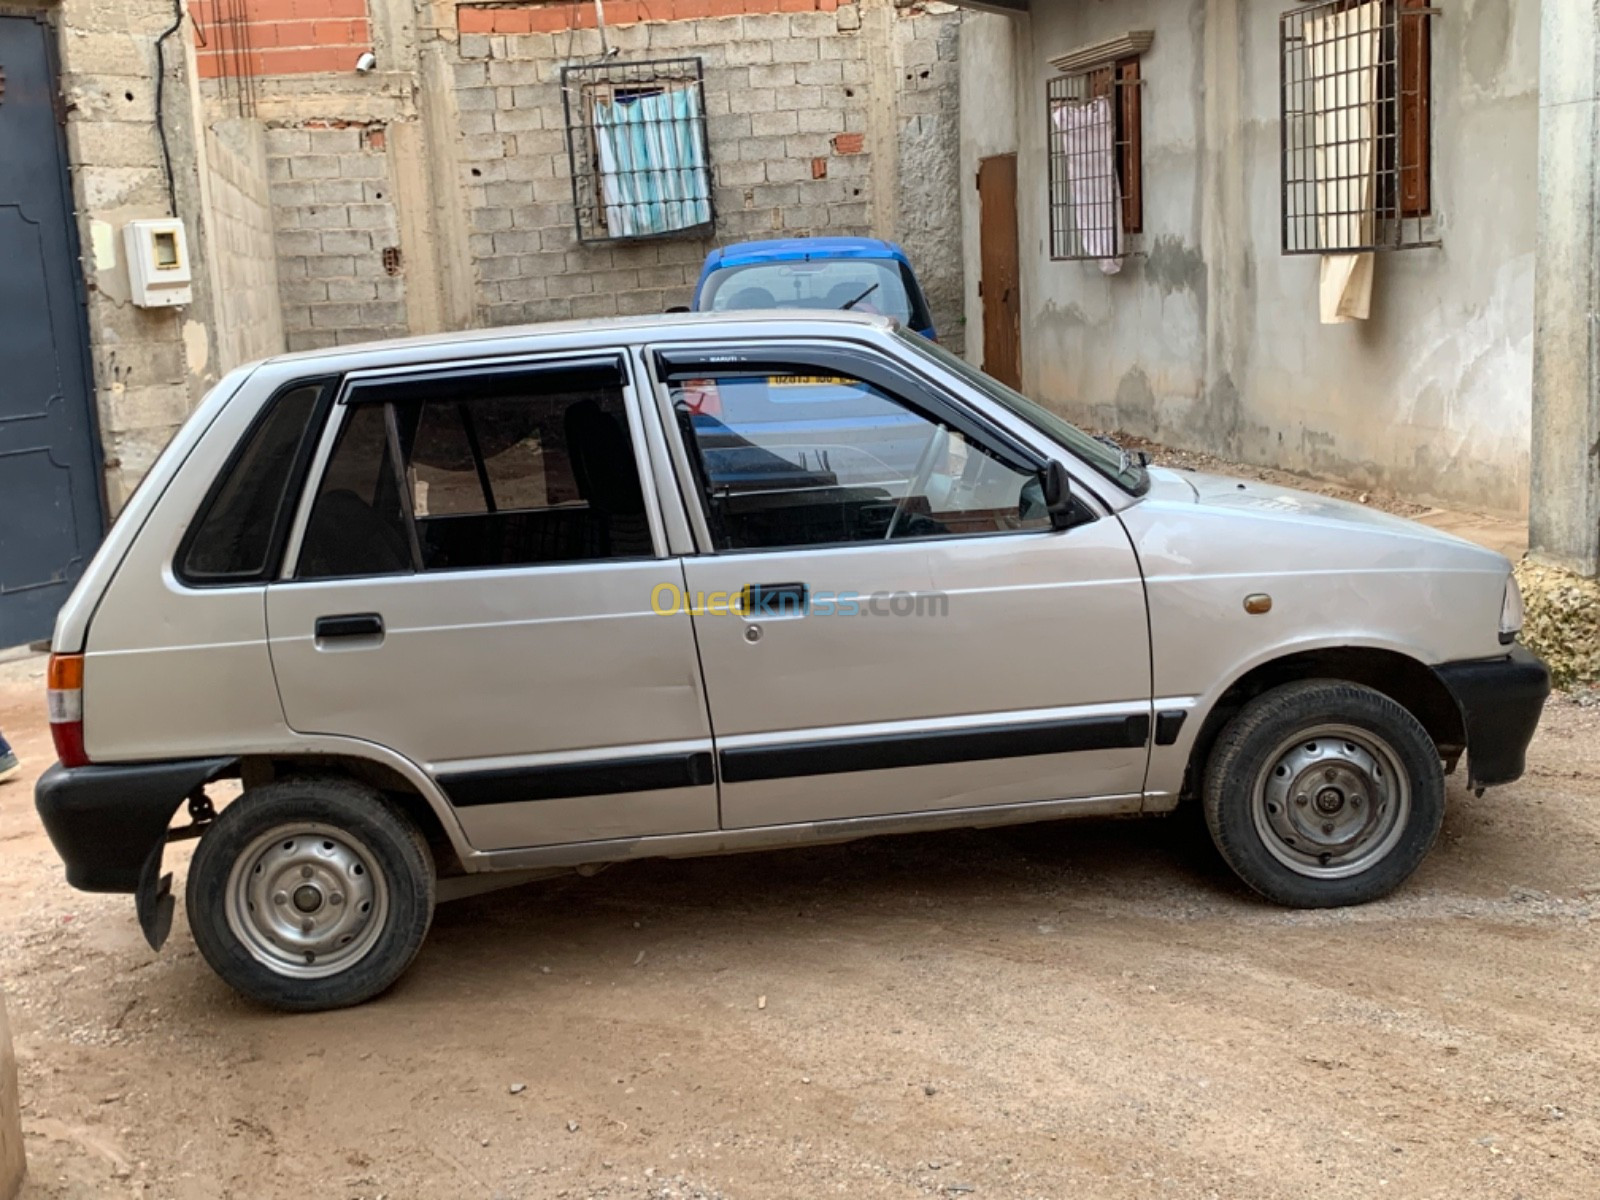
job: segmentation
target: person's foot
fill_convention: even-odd
[[[0,755],[0,784],[20,773],[21,768],[20,763],[14,752],[8,751]]]

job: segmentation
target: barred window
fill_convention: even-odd
[[[714,216],[701,58],[681,58],[632,63],[609,62],[564,67],[561,75],[578,240],[586,242],[660,237],[707,230],[714,224]]]
[[[1099,260],[1110,268],[1126,251],[1126,235],[1142,232],[1143,200],[1140,62],[1136,55],[1078,73],[1056,76],[1047,84],[1051,257],[1056,260]]]
[[[1431,216],[1431,66],[1430,21],[1437,13],[1425,0],[1329,0],[1283,13],[1280,19],[1282,204],[1282,251],[1289,254],[1391,250],[1438,245]]]

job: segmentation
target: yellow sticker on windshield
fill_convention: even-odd
[[[769,376],[769,385],[774,387],[785,386],[851,386],[856,385],[858,381],[841,377],[786,375],[786,376]]]

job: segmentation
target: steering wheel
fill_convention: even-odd
[[[898,502],[888,527],[886,540],[892,540],[911,499],[922,494],[928,483],[938,462],[948,454],[950,443],[950,432],[941,424],[918,461],[913,478],[904,494]]]

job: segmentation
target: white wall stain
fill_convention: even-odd
[[[182,333],[185,350],[186,365],[191,374],[200,375],[204,373],[209,362],[209,340],[207,328],[203,323],[191,319],[184,322]]]

